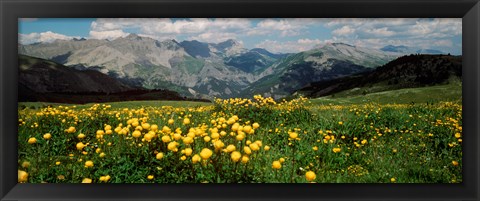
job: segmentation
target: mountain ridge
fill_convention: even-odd
[[[462,67],[461,56],[441,55],[405,55],[373,70],[337,79],[311,83],[307,86],[297,91],[296,94],[302,94],[309,97],[319,97],[326,96],[342,92],[348,92],[356,95],[397,89],[430,86],[448,83],[452,80],[461,80]]]
[[[261,94],[265,96],[285,97],[307,84],[313,82],[346,76],[380,66],[402,54],[387,52],[370,48],[358,47],[343,43],[331,43],[306,51],[293,54],[277,54],[261,48],[247,49],[239,42],[234,40],[227,40],[220,43],[206,43],[194,40],[178,42],[174,40],[168,40],[160,41],[146,37],[132,34],[111,41],[90,39],[70,41],[56,41],[46,44],[38,44],[23,46],[19,45],[19,53],[50,60],[82,70],[93,69],[132,85],[149,89],[166,89],[179,92],[183,96],[198,98],[249,96],[253,94]]]

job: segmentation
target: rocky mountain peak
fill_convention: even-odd
[[[130,34],[124,38],[131,40],[141,40],[142,38],[142,37],[136,34],[132,33]]]
[[[243,48],[243,45],[239,42],[235,40],[231,39],[226,40],[226,41],[215,44],[213,45],[219,50],[224,50],[234,48]]]

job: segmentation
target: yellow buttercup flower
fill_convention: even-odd
[[[260,127],[261,126],[257,123],[253,123],[252,125],[254,129],[256,129]]]
[[[252,153],[252,149],[251,151],[250,147],[245,146],[244,148],[244,152],[249,155]]]
[[[43,135],[43,137],[46,141],[47,140],[51,139],[52,135],[49,133],[47,133]]]
[[[231,144],[227,146],[225,150],[226,150],[227,154],[228,153],[232,152],[236,150],[236,147],[232,144]]]
[[[184,152],[184,153],[186,156],[190,156],[193,152],[194,151],[190,148],[186,148]]]
[[[244,165],[245,164],[249,161],[249,159],[248,155],[243,155],[241,161]]]
[[[102,130],[97,130],[96,135],[103,135],[106,133]]]
[[[35,137],[32,137],[28,139],[28,143],[31,144],[35,144],[37,141]]]
[[[217,142],[216,140],[214,144],[215,150],[219,150],[223,148],[224,147],[224,143],[222,141],[218,140]]]
[[[233,162],[238,162],[241,158],[242,157],[241,153],[237,151],[233,151],[231,154],[231,158]]]
[[[172,141],[171,140],[170,136],[166,135],[163,135],[165,136],[161,136],[163,137],[161,138],[164,143],[168,143]]]
[[[22,170],[18,170],[18,182],[23,183],[23,182],[27,182],[28,180],[28,173]]]
[[[86,169],[87,168],[95,166],[93,165],[95,164],[91,161],[86,161],[85,164]]]
[[[152,142],[150,141],[155,137],[155,133],[151,131],[149,132],[148,133],[144,135],[144,139],[148,142]]]
[[[82,142],[81,142],[77,143],[76,146],[77,150],[81,150],[88,145],[83,144]]]
[[[76,132],[76,128],[74,127],[70,127],[64,131],[68,133],[72,133]]]
[[[153,180],[154,178],[154,176],[152,175],[148,175],[147,178],[149,180]]]
[[[191,124],[190,123],[190,119],[188,118],[184,118],[183,123],[185,125]]]
[[[335,153],[337,153],[341,151],[341,148],[334,148],[331,150]]]
[[[310,171],[306,172],[305,176],[307,181],[314,181],[316,179],[316,175],[313,171]]]
[[[135,138],[139,138],[141,136],[141,132],[137,130],[135,130],[132,134],[133,137]]]
[[[187,136],[187,137],[184,138],[183,141],[185,144],[192,144],[194,142],[193,138]]]
[[[82,183],[92,183],[92,179],[88,178],[84,178],[82,181]]]
[[[140,126],[142,126],[142,128],[148,130],[146,129],[150,129],[151,125],[148,123],[144,123]]]
[[[252,127],[248,125],[244,127],[243,126],[243,131],[246,133],[250,133],[252,131]]]
[[[253,143],[248,146],[250,147],[252,151],[258,151],[260,148],[257,143]]]
[[[179,151],[178,150],[177,145],[178,147],[178,143],[174,141],[172,142],[170,142],[167,146],[168,150],[175,152]]]
[[[197,154],[195,154],[192,158],[192,163],[195,164],[201,160],[201,157]]]
[[[20,165],[24,168],[27,168],[31,165],[30,162],[25,161]]]
[[[389,180],[393,183],[397,182],[395,181],[397,180],[393,177]]]
[[[280,161],[273,161],[272,166],[272,168],[276,169],[280,169],[282,165],[281,165]]]
[[[298,134],[295,132],[289,132],[289,137],[294,140],[298,137]]]
[[[236,136],[236,140],[241,141],[245,138],[245,135],[243,134],[239,134],[237,135]]]
[[[458,166],[460,164],[456,161],[452,161],[452,165],[454,166]]]
[[[163,158],[164,154],[164,153],[161,152],[156,154],[156,158],[157,160],[161,160]]]
[[[209,148],[204,148],[200,153],[200,157],[204,160],[206,160],[211,157],[213,153],[212,150],[208,149]]]

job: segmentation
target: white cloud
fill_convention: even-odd
[[[92,30],[101,31],[134,28],[138,28],[145,34],[156,34],[173,33],[177,34],[196,33],[201,33],[210,30],[226,30],[245,29],[250,27],[250,22],[248,19],[236,18],[218,18],[212,19],[202,18],[180,19],[174,20],[167,18],[100,18],[93,22],[91,25]]]
[[[19,34],[19,42],[22,44],[30,44],[40,42],[49,43],[47,42],[52,42],[56,40],[70,40],[74,38],[81,38],[77,36],[76,37],[68,36],[56,33],[49,31],[46,32],[38,33],[23,34]]]
[[[193,36],[188,38],[188,40],[196,40],[204,42],[215,43],[217,43],[225,41],[229,39],[236,39],[237,41],[237,37],[236,34],[232,33],[224,32],[226,33],[218,32],[205,32],[207,33],[203,33],[197,36]]]
[[[388,30],[388,27],[381,27],[383,28],[373,29],[369,30],[369,29],[364,30],[364,32],[368,34],[372,34],[372,36],[379,37],[387,37],[395,35],[395,32]]]
[[[433,19],[429,18],[380,18],[376,19],[362,18],[353,19],[345,18],[343,19],[325,19],[325,27],[330,29],[334,40],[360,46],[375,48],[380,48],[389,45],[405,45],[413,48],[434,49],[440,47],[444,49],[448,47],[453,47],[452,37],[462,36],[462,22],[461,18],[437,18]]]
[[[190,37],[207,41],[215,41],[222,40],[213,38],[213,36],[224,35],[233,35],[237,32],[246,30],[250,28],[251,24],[250,20],[241,18],[219,18],[211,19],[203,18],[177,19],[173,20],[168,18],[121,18],[117,19],[109,18],[102,18],[92,22],[91,27],[92,31],[102,32],[107,31],[115,31],[119,30],[126,31],[126,29],[136,29],[140,35],[148,36],[158,40],[173,39],[177,37],[175,35],[183,34]],[[219,34],[215,34],[212,32],[219,32]]]
[[[298,39],[297,42],[298,44],[309,45],[313,45],[311,46],[318,45],[326,42],[324,41],[322,41],[318,39],[312,39],[314,40],[310,39],[306,38],[307,39]]]
[[[332,32],[333,35],[341,36],[350,35],[354,33],[355,31],[355,29],[350,27],[351,26],[346,25],[342,27],[334,30]]]
[[[105,39],[112,40],[120,37],[124,37],[130,34],[124,32],[121,30],[117,30],[99,31],[93,31],[93,30],[89,32],[90,36],[90,38],[97,39]]]
[[[453,42],[450,40],[439,40],[432,43],[434,44],[432,45],[437,46],[452,47],[453,46]]]
[[[246,32],[246,34],[250,36],[253,35],[264,35],[277,34],[282,37],[294,36],[301,35],[302,31],[303,31],[309,27],[307,26],[316,23],[318,19],[306,18],[296,18],[292,19],[265,19],[260,21],[257,25]]]
[[[282,42],[274,40],[265,40],[255,46],[255,47],[259,48],[263,48],[266,49],[271,52],[282,53],[291,53],[305,51],[309,50],[316,46],[323,44],[330,41],[324,41],[317,39],[309,39],[305,38],[303,39],[299,39],[296,41],[288,41]]]

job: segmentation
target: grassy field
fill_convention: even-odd
[[[311,100],[303,98],[280,102],[258,96],[248,99],[218,99],[213,103],[155,101],[122,102],[105,104],[73,105],[38,103],[19,103],[18,151],[19,182],[40,183],[192,183],[301,183],[306,182],[331,183],[462,183],[462,117],[461,90],[453,90],[453,84],[444,86],[402,90],[352,97],[323,98]]]
[[[462,94],[462,88],[461,83],[456,82],[452,82],[452,84],[432,86],[431,87],[411,88],[400,89],[381,92],[371,93],[364,95],[358,95],[358,91],[367,90],[362,88],[344,91],[336,94],[333,96],[328,96],[312,100],[311,102],[315,104],[361,104],[374,102],[382,104],[399,103],[397,104],[428,103],[436,103],[442,101],[449,101],[461,104]]]

